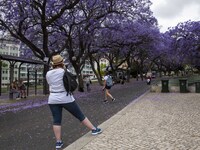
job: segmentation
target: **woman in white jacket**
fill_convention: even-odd
[[[47,72],[46,77],[46,79],[49,85],[50,93],[48,100],[48,102],[53,118],[53,129],[56,139],[56,149],[62,148],[63,144],[63,142],[61,138],[61,128],[62,114],[62,110],[63,108],[69,111],[72,115],[78,119],[87,127],[92,131],[92,135],[94,135],[98,134],[102,132],[100,128],[95,127],[84,115],[75,101],[73,95],[67,93],[64,87],[63,80],[63,76],[65,69],[63,61],[63,59],[60,55],[56,55],[52,57],[52,61],[53,69]]]

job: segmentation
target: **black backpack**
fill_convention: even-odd
[[[78,85],[77,81],[76,80],[76,76],[69,72],[70,71],[65,70],[65,72],[63,76],[63,80],[64,86],[68,94],[66,95],[70,94],[71,95],[73,91],[75,91]]]

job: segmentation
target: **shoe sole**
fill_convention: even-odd
[[[96,135],[102,133],[102,131],[94,133],[92,133],[92,135]]]
[[[56,149],[61,149],[64,144],[60,145],[62,146],[56,146]]]

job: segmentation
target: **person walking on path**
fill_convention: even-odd
[[[105,96],[104,103],[107,103],[108,101],[108,97],[110,97],[112,101],[115,101],[115,98],[110,94],[110,90],[113,85],[112,77],[111,76],[109,72],[106,72],[106,76],[104,78],[104,84],[103,91],[105,91]]]
[[[147,85],[150,85],[151,83],[152,77],[152,73],[151,72],[147,72],[146,79]]]
[[[53,118],[53,129],[56,139],[56,149],[58,149],[62,148],[63,144],[63,142],[61,136],[61,128],[62,116],[62,112],[63,108],[67,110],[68,111],[82,123],[92,131],[92,135],[96,135],[101,133],[102,131],[101,129],[93,125],[85,115],[84,115],[79,107],[75,101],[75,100],[72,94],[68,94],[65,89],[63,82],[63,77],[65,70],[63,59],[60,55],[56,55],[52,57],[52,65],[53,69],[47,72],[46,77],[47,83],[49,84],[50,94],[48,98],[48,102]]]
[[[87,90],[88,93],[91,89],[90,87],[91,81],[89,76],[88,74],[85,78],[85,82]]]

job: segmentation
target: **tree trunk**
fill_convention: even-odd
[[[80,92],[84,92],[84,85],[83,78],[81,73],[77,74],[79,86],[78,84],[78,91]]]
[[[48,65],[44,65],[43,76],[43,86],[44,84],[43,89],[43,94],[45,95],[49,94],[49,86],[46,80],[46,74],[49,70],[49,66]]]

